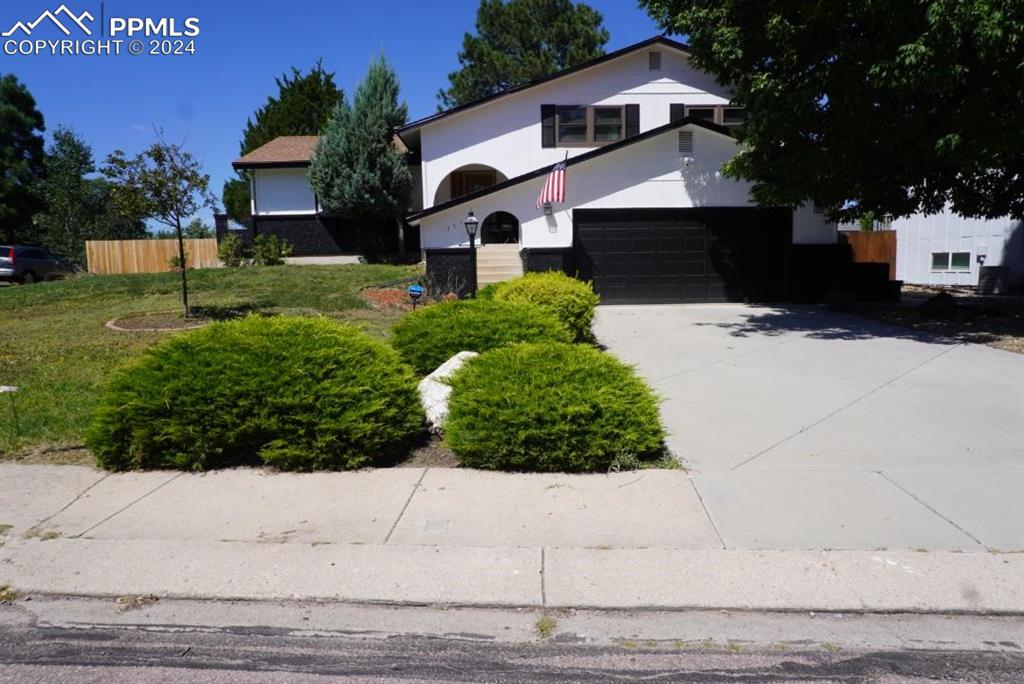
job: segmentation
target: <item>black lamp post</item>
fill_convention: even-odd
[[[475,249],[475,240],[480,221],[475,217],[473,211],[470,211],[464,223],[470,243],[471,257],[473,274],[471,282],[471,288],[470,293],[472,297],[475,297],[477,292],[477,261]]]

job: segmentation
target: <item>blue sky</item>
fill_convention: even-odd
[[[218,198],[223,181],[232,174],[230,162],[238,156],[238,144],[247,118],[275,91],[274,78],[294,65],[306,69],[320,57],[346,93],[351,94],[371,59],[382,50],[397,69],[412,119],[435,112],[437,90],[447,85],[447,74],[457,67],[457,55],[464,32],[473,30],[477,0],[271,1],[263,0],[104,0],[105,17],[200,18],[195,55],[160,56],[10,55],[0,53],[0,73],[14,73],[32,92],[51,132],[60,124],[74,128],[91,144],[98,162],[116,147],[134,153],[153,141],[152,125],[162,126],[169,140],[185,140],[188,148],[202,160]],[[591,0],[587,3],[601,11],[612,37],[607,48],[613,50],[659,33],[654,23],[632,0]],[[4,0],[0,9],[0,33],[19,21],[30,22],[46,10],[56,11],[62,0]],[[100,0],[63,0],[76,15],[88,11],[99,19]],[[66,37],[46,21],[38,27],[31,38],[62,38]]]

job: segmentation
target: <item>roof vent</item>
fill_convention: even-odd
[[[661,70],[661,52],[657,51],[650,51],[649,54],[649,70]]]
[[[687,156],[692,156],[693,152],[693,135],[692,131],[678,131],[678,150],[679,154]]]

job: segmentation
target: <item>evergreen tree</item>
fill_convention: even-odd
[[[412,183],[412,177],[404,156],[394,145],[394,128],[406,122],[407,106],[399,101],[399,81],[394,71],[382,56],[371,64],[368,73],[357,89],[351,107],[342,98],[317,146],[310,170],[310,181],[319,198],[326,208],[343,216],[354,224],[359,240],[359,249],[366,256],[372,258],[387,250],[392,241],[387,237],[396,225],[401,236],[400,220],[408,210]]]
[[[335,84],[334,73],[325,71],[320,60],[306,75],[293,66],[290,73],[275,79],[278,91],[277,95],[268,97],[267,101],[247,122],[240,145],[240,154],[244,155],[280,136],[319,135],[343,97],[343,92]],[[222,197],[226,212],[235,220],[243,222],[250,217],[250,189],[244,174],[240,173],[238,179],[231,179],[225,182]]]
[[[449,74],[450,87],[437,93],[440,106],[445,109],[464,104],[603,55],[610,33],[604,28],[602,15],[588,5],[567,0],[482,0],[477,12],[476,27],[477,35],[465,34],[459,55],[460,69]]]
[[[12,74],[0,75],[0,239],[6,242],[14,242],[27,239],[31,232],[31,220],[39,205],[36,186],[44,171],[44,145],[42,133],[45,129],[43,115],[37,110],[35,100],[24,85]]]

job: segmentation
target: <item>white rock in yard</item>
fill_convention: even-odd
[[[465,363],[472,358],[478,356],[478,352],[464,351],[456,354],[423,379],[418,386],[421,402],[425,410],[428,424],[433,432],[439,432],[448,413],[448,403],[452,388],[444,381],[449,378]]]

